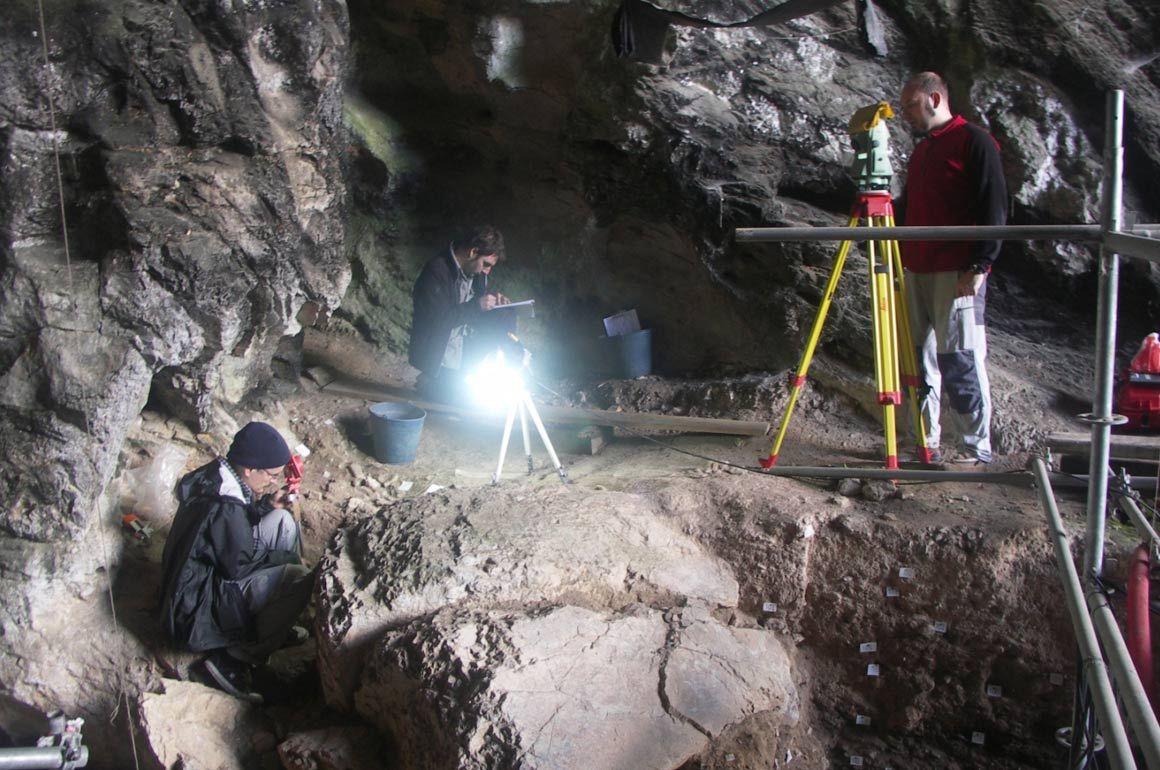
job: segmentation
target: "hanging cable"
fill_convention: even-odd
[[[66,208],[63,189],[63,177],[61,165],[59,141],[56,123],[56,111],[54,98],[52,93],[53,83],[53,70],[50,62],[43,4],[43,0],[37,0],[38,4],[40,33],[44,61],[48,79],[45,91],[49,107],[50,126],[52,141],[61,220],[62,224],[62,232],[70,297],[73,297],[73,280],[67,223]]]
[[[47,97],[61,221],[61,226],[68,282],[68,294],[74,313],[78,311],[78,306],[72,268],[66,208],[60,154],[60,146],[57,129],[55,101],[52,94],[54,74],[49,55],[48,40],[44,13],[43,0],[37,0],[43,57],[48,82],[45,91]],[[108,581],[107,587],[114,628],[123,644],[126,640],[126,635],[118,619],[107,545],[100,499],[99,495],[96,501],[97,528],[101,542],[104,573]],[[110,723],[118,716],[121,700],[125,704],[127,724],[135,769],[141,770],[135,736],[133,711],[128,692],[123,679],[118,685],[119,691],[115,705],[110,715]],[[86,406],[83,410],[86,434],[92,436],[92,429],[87,406],[91,402],[86,384],[83,379],[79,383],[82,399]]]

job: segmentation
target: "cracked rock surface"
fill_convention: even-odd
[[[513,490],[501,487],[451,491],[394,504],[340,532],[324,557],[319,621],[325,632],[321,664],[327,697],[341,703],[351,696],[359,715],[391,732],[414,767],[679,767],[728,727],[756,713],[773,714],[788,723],[797,722],[799,701],[781,639],[769,630],[729,626],[738,602],[738,584],[729,566],[681,531],[651,497],[621,492],[580,493],[568,487]]]

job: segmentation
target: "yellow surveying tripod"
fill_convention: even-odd
[[[909,322],[900,250],[897,241],[867,241],[877,400],[882,406],[885,437],[885,468],[898,469],[897,435],[895,407],[901,404],[901,385],[907,386],[918,445],[918,460],[930,465],[931,453],[925,442],[925,428],[919,405],[918,390],[921,384]],[[893,111],[886,101],[857,110],[849,122],[849,132],[855,148],[854,175],[858,182],[859,193],[847,226],[855,229],[862,220],[872,227],[895,226],[889,185],[892,169],[889,162],[888,133],[883,119],[893,117]],[[790,380],[791,394],[777,434],[768,456],[759,460],[762,468],[771,468],[776,464],[792,413],[806,376],[853,240],[845,240],[841,244],[799,365]]]

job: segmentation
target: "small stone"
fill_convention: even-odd
[[[837,481],[836,492],[844,497],[854,497],[861,494],[862,486],[860,480],[851,478],[844,478]]]
[[[881,502],[893,498],[896,494],[897,490],[894,484],[886,480],[870,480],[862,484],[861,491],[863,497],[867,500],[874,502]]]

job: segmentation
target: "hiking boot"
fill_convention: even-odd
[[[218,650],[211,653],[204,661],[204,667],[212,685],[238,699],[255,704],[260,704],[264,701],[260,694],[252,691],[252,674],[251,667],[231,656],[223,650]]]
[[[981,460],[975,455],[963,452],[958,452],[945,466],[947,470],[961,472],[986,472],[990,463],[988,460]]]

